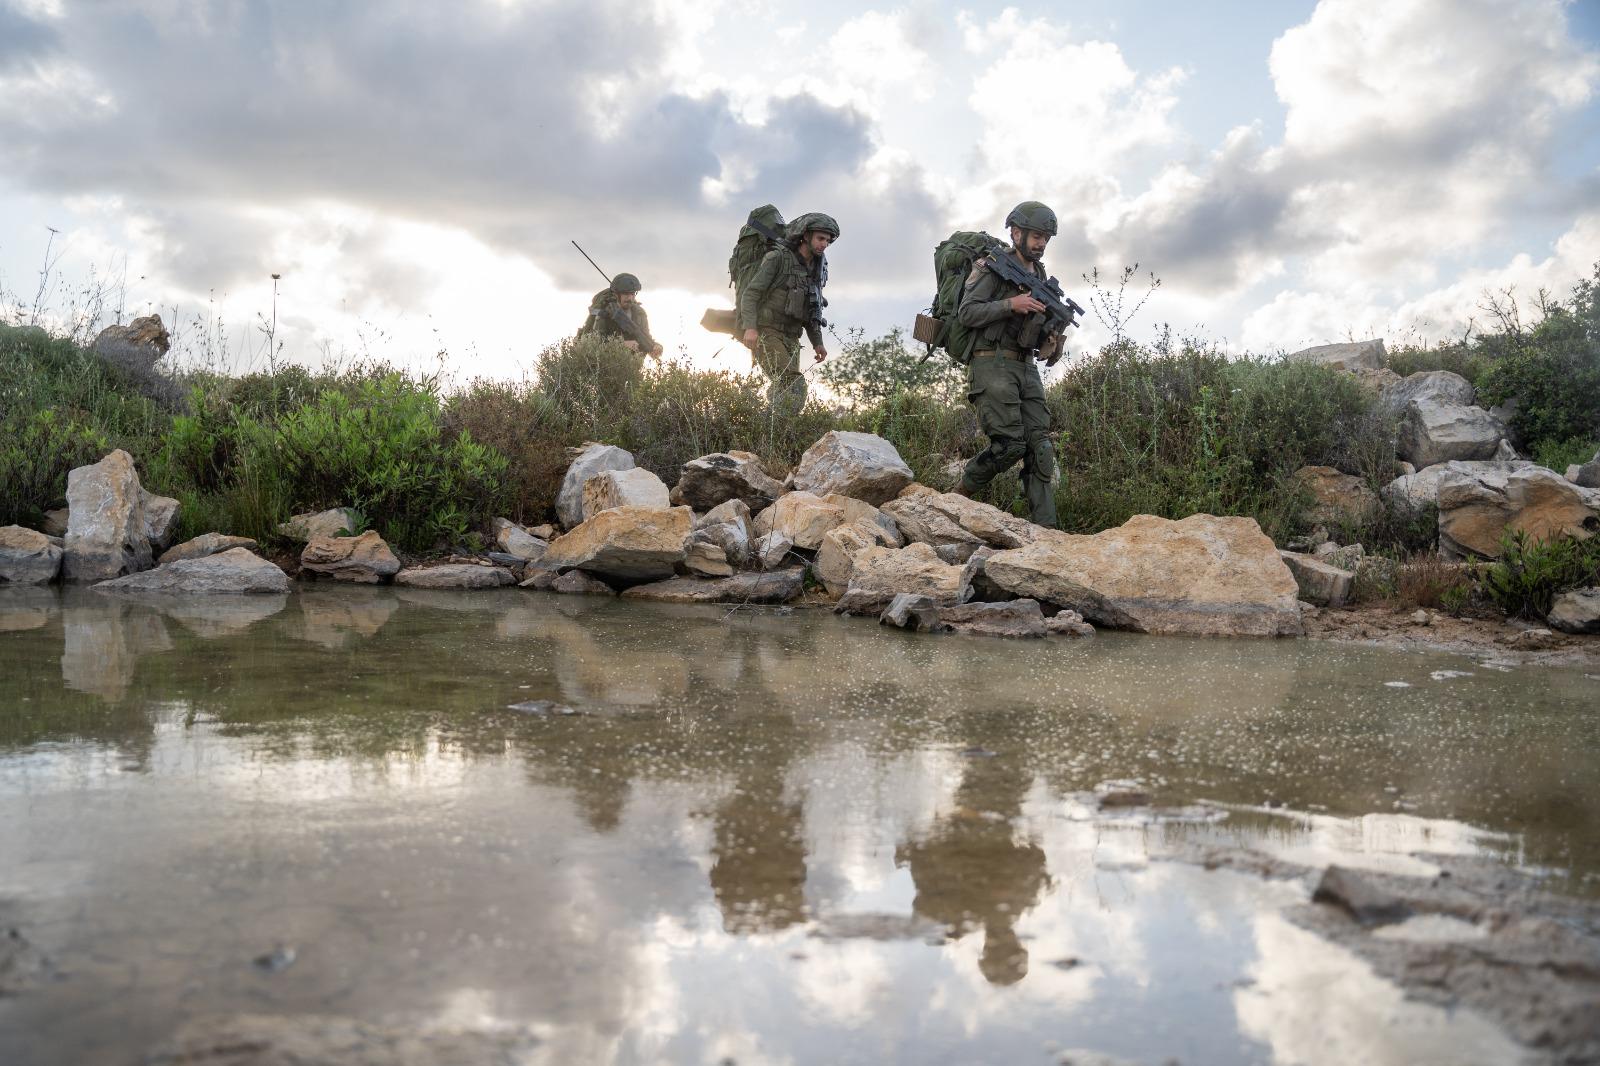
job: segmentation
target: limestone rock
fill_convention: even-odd
[[[905,540],[933,545],[985,545],[1003,549],[1020,547],[1031,542],[1042,532],[1041,528],[989,505],[952,493],[929,493],[902,497],[884,505],[883,511],[894,520]]]
[[[302,552],[300,560],[302,573],[331,577],[340,581],[375,584],[397,573],[401,568],[400,562],[386,543],[375,531],[368,531],[356,537],[313,536]]]
[[[1436,370],[1415,373],[1400,379],[1382,391],[1378,404],[1379,408],[1392,417],[1401,417],[1415,400],[1426,400],[1446,405],[1469,406],[1475,404],[1475,390],[1471,383],[1461,376],[1450,371]]]
[[[734,570],[727,558],[725,551],[721,546],[706,539],[701,539],[701,534],[697,532],[692,537],[687,550],[684,565],[691,574],[700,577],[711,578],[732,576]]]
[[[893,547],[902,547],[905,542],[896,522],[893,518],[880,509],[864,501],[837,493],[830,493],[821,497],[825,503],[841,508],[843,512],[842,525],[865,521],[875,525],[882,531],[886,545]]]
[[[1579,466],[1576,471],[1576,476],[1571,479],[1578,485],[1585,488],[1600,489],[1600,452],[1597,452],[1594,458],[1588,462]]]
[[[1411,400],[1406,410],[1399,430],[1399,455],[1420,470],[1439,463],[1454,460],[1488,460],[1494,458],[1500,441],[1509,433],[1506,426],[1484,409],[1475,406],[1451,404],[1425,397]]]
[[[740,500],[752,511],[758,511],[775,501],[784,491],[782,484],[767,474],[758,456],[750,452],[735,451],[715,453],[691,460],[683,466],[680,480],[674,490],[673,502],[689,506],[697,512],[708,511],[726,502]]]
[[[537,539],[547,542],[554,539],[560,532],[553,524],[546,523],[527,528],[527,532],[532,536]]]
[[[161,550],[171,545],[177,527],[180,505],[177,499],[157,495],[142,489],[143,495],[146,539],[150,542],[153,551]]]
[[[918,496],[939,494],[939,490],[919,482],[911,482],[896,494],[896,499],[905,499]]]
[[[536,568],[527,571],[524,578],[519,583],[519,587],[529,589],[544,591],[551,590],[557,579],[562,576],[558,570]],[[576,573],[581,574],[581,571],[572,571]]]
[[[63,576],[70,581],[98,581],[149,568],[153,558],[146,530],[143,491],[131,455],[118,448],[97,463],[70,471],[68,477],[69,526],[64,545]]]
[[[334,537],[353,532],[359,524],[359,519],[353,509],[341,507],[318,512],[310,512],[296,515],[278,526],[278,533],[288,539],[306,544],[318,537]]]
[[[755,538],[752,528],[750,507],[742,500],[732,499],[717,505],[696,521],[695,536],[721,547],[728,563],[735,568],[743,568],[751,562],[752,543]]]
[[[880,611],[898,592],[928,596],[937,606],[955,606],[965,601],[969,590],[969,575],[964,567],[947,564],[939,558],[932,546],[913,542],[900,550],[872,545],[860,550],[853,555],[853,570],[846,593],[853,605],[874,598],[880,602],[866,614]]]
[[[583,486],[581,511],[585,521],[602,511],[622,507],[630,507],[666,510],[672,506],[666,485],[651,471],[636,467],[625,470],[603,470],[590,477]]]
[[[1290,569],[1298,585],[1300,599],[1322,607],[1340,607],[1347,601],[1355,579],[1355,573],[1310,556],[1294,552],[1280,551],[1280,556]]]
[[[827,433],[805,452],[793,474],[794,489],[820,495],[835,492],[879,506],[894,498],[913,478],[912,472],[889,441],[873,434],[835,430]]]
[[[1063,610],[1045,620],[1046,630],[1051,634],[1076,638],[1094,636],[1095,628],[1085,621],[1076,611]]]
[[[801,490],[785,494],[756,517],[755,530],[759,537],[775,531],[788,538],[795,547],[805,550],[817,550],[827,532],[845,521],[843,508],[827,502],[813,493]]]
[[[0,584],[26,585],[45,584],[55,580],[61,570],[63,551],[47,535],[16,525],[0,527]]]
[[[957,633],[973,635],[1013,638],[1043,638],[1048,631],[1040,604],[1034,599],[1020,598],[997,603],[974,602],[951,607],[940,608],[937,613],[939,620]]]
[[[242,547],[235,547],[222,552],[197,558],[180,559],[150,570],[98,583],[94,590],[112,592],[154,592],[190,595],[213,594],[286,593],[290,586],[288,577],[279,567]]]
[[[940,632],[946,629],[939,617],[939,608],[930,597],[912,593],[899,593],[894,595],[879,616],[879,624],[924,632]]]
[[[1398,477],[1380,490],[1380,497],[1401,516],[1413,519],[1420,517],[1428,508],[1438,506],[1438,485],[1447,476],[1458,474],[1475,477],[1481,473],[1493,476],[1509,471],[1534,468],[1536,464],[1520,460],[1514,463],[1501,463],[1493,461],[1455,461],[1437,464],[1426,469]]]
[[[1600,586],[1566,592],[1556,596],[1547,620],[1551,626],[1564,632],[1575,634],[1600,634]]]
[[[64,538],[68,532],[69,524],[69,510],[64,507],[45,511],[40,531],[48,536]]]
[[[630,506],[624,506],[601,511],[551,543],[541,562],[545,567],[564,570],[579,569],[622,582],[648,581],[672,576],[677,565],[683,562],[693,525],[693,512],[686,507],[660,509]]]
[[[237,548],[242,548],[255,553],[258,549],[257,543],[249,538],[227,535],[211,532],[169,548],[160,556],[158,562],[163,565],[186,559],[195,559],[217,554]]]
[[[548,548],[548,542],[544,539],[537,537],[521,526],[503,518],[496,518],[493,523],[495,543],[499,550],[519,559],[531,562],[541,559]]]
[[[1342,370],[1353,371],[1360,369],[1379,370],[1386,353],[1384,343],[1380,338],[1361,342],[1325,344],[1306,348],[1286,356],[1286,361],[1312,363]]]
[[[854,566],[854,555],[862,549],[873,546],[897,548],[901,545],[889,541],[880,525],[867,521],[858,521],[835,527],[825,534],[812,565],[813,574],[824,586],[830,596],[839,597],[848,589]]]
[[[1552,471],[1531,464],[1517,469],[1504,470],[1505,464],[1494,464],[1494,469],[1448,473],[1439,481],[1437,499],[1439,511],[1440,552],[1448,557],[1480,556],[1498,558],[1502,534],[1519,529],[1539,540],[1568,534],[1585,537],[1599,526],[1600,492],[1577,487]]]
[[[1495,454],[1492,459],[1498,462],[1514,462],[1520,458],[1515,449],[1507,439],[1502,438],[1497,446]]]
[[[584,487],[589,478],[605,470],[626,470],[635,468],[636,464],[631,453],[613,446],[590,442],[579,450],[569,466],[558,494],[556,504],[557,515],[564,527],[570,530],[583,522]]]
[[[1378,498],[1363,479],[1326,466],[1305,466],[1295,472],[1294,480],[1309,492],[1315,501],[1307,516],[1315,523],[1331,525],[1361,525],[1375,517],[1379,506]]]
[[[614,596],[617,592],[603,581],[580,570],[573,570],[555,578],[550,584],[550,590],[564,594]]]
[[[433,589],[456,589],[473,590],[506,587],[516,583],[510,571],[498,566],[484,566],[468,563],[457,563],[428,567],[415,567],[403,569],[395,575],[394,583],[399,586]]]
[[[986,577],[1016,594],[1075,609],[1094,623],[1144,632],[1232,636],[1299,635],[1302,631],[1296,581],[1274,546],[1252,518],[1198,515],[1175,521],[1144,515],[1136,516],[1120,527],[1090,536],[1049,532],[1025,547],[993,553],[984,564]]]
[[[789,602],[802,592],[804,569],[797,567],[788,567],[766,573],[746,572],[722,578],[677,577],[658,582],[635,586],[623,593],[624,598],[673,603],[728,603],[777,604]]]
[[[787,535],[774,531],[758,537],[752,548],[752,554],[755,562],[762,570],[773,570],[787,566],[793,561],[791,553],[795,546]]]
[[[101,330],[92,343],[94,353],[120,366],[147,370],[170,350],[170,337],[158,314],[137,318],[127,324],[110,325]]]

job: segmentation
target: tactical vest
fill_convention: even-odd
[[[764,295],[758,310],[758,325],[763,328],[777,328],[786,333],[799,333],[808,318],[810,272],[797,253],[788,247],[769,253],[769,257],[777,256],[780,264],[777,279]]]
[[[1047,317],[1042,311],[1025,316],[1010,314],[986,325],[978,331],[974,350],[989,350],[1028,351],[1037,348]],[[964,297],[978,299],[986,302],[1025,293],[1021,287],[1007,283],[993,272],[985,269],[975,288]],[[1041,261],[1032,264],[1033,272],[1042,279],[1049,277]]]

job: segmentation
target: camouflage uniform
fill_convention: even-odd
[[[748,329],[757,329],[760,337],[752,355],[770,381],[768,397],[773,407],[793,414],[803,407],[807,393],[806,382],[799,369],[801,332],[805,333],[814,349],[824,349],[821,330],[809,317],[810,285],[820,271],[820,259],[806,265],[797,248],[784,247],[766,253],[750,282],[740,291],[737,327],[741,334]]]
[[[1008,300],[1024,290],[1003,280],[979,261],[967,278],[958,311],[959,321],[976,333],[968,376],[968,399],[976,409],[981,431],[989,438],[989,445],[965,466],[961,485],[966,494],[977,492],[1021,459],[1023,466],[1022,478],[1032,522],[1049,528],[1057,526],[1054,489],[1058,476],[1043,386],[1036,361],[1026,353],[1038,346],[1043,314],[1022,315],[1011,312]],[[1031,266],[1040,278],[1048,277],[1041,262]]]
[[[591,303],[586,321],[578,332],[578,336],[592,335],[603,338],[616,338],[622,340],[633,340],[613,318],[608,309],[614,308],[629,318],[650,339],[649,344],[641,344],[641,351],[646,354],[656,346],[653,336],[650,332],[647,314],[641,304],[636,301],[630,306],[621,305],[614,290],[607,288],[596,294]]]

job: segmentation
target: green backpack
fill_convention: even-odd
[[[928,354],[942,347],[956,363],[963,365],[969,364],[975,333],[958,322],[957,314],[965,282],[976,260],[990,254],[1004,254],[1007,246],[999,240],[983,231],[957,231],[938,245],[934,253],[936,291],[928,313],[917,316],[913,338],[928,345]]]
[[[780,245],[770,240],[747,222],[741,229],[728,263],[730,284],[735,290],[735,302],[767,253]],[[786,223],[775,205],[765,204],[751,211],[749,217],[765,226],[773,232],[782,235],[785,231]]]

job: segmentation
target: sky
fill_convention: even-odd
[[[524,376],[543,347],[576,330],[601,279],[570,245],[576,239],[607,271],[637,273],[658,339],[702,366],[746,370],[748,354],[697,325],[704,308],[732,306],[725,261],[744,215],[758,204],[833,214],[843,233],[830,253],[830,315],[838,330],[906,328],[932,298],[932,248],[954,229],[1001,231],[1007,210],[1023,198],[1050,203],[1062,221],[1045,262],[1079,303],[1090,305],[1089,273],[1115,278],[1127,265],[1162,282],[1127,328],[1145,338],[1163,323],[1236,351],[1267,353],[1379,335],[1393,344],[1453,338],[1484,318],[1485,294],[1511,288],[1529,305],[1541,287],[1563,296],[1600,261],[1600,0],[1297,0],[1199,5],[1157,0],[976,6],[929,0],[879,7],[825,0],[799,6],[760,0],[475,0],[327,5],[319,0],[0,0],[0,291],[14,311],[60,324],[95,283],[110,286],[107,314],[161,312],[188,358],[241,369],[262,364],[270,322],[282,357],[314,365],[369,355],[462,378]],[[1107,340],[1110,324],[1095,315],[1071,339],[1075,355]]]

